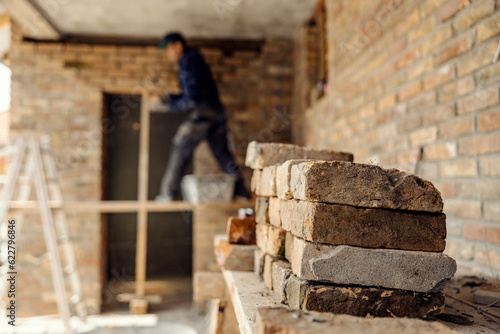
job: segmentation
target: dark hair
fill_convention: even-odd
[[[159,49],[163,50],[164,49],[168,46],[168,44],[177,42],[181,42],[184,48],[186,47],[186,42],[184,38],[180,33],[176,32],[172,32],[167,34],[163,37],[159,46]]]

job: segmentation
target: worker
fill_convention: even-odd
[[[179,68],[179,82],[181,91],[179,95],[168,94],[155,97],[152,102],[152,112],[188,112],[187,116],[178,129],[173,139],[173,145],[165,172],[161,182],[160,194],[155,199],[159,202],[167,202],[175,200],[179,191],[181,179],[192,158],[194,150],[202,140],[206,140],[222,171],[228,174],[236,176],[235,191],[234,196],[244,198],[250,198],[249,194],[243,182],[239,167],[229,149],[227,137],[227,122],[224,107],[220,101],[218,91],[210,70],[203,57],[198,51],[187,46],[186,42],[182,35],[176,32],[167,34],[162,40],[159,47],[170,62],[178,62]]]

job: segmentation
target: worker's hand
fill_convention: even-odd
[[[170,100],[168,95],[160,96],[155,95],[150,98],[149,104],[151,107],[151,112],[162,113],[170,112],[169,111],[169,100]]]

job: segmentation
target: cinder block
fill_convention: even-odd
[[[360,207],[431,212],[442,213],[443,203],[439,192],[431,183],[412,174],[394,169],[387,170],[375,165],[361,164],[338,161],[327,162],[323,161],[315,161],[292,164],[290,171],[289,186],[279,190],[281,199],[289,199],[289,195],[296,199],[308,201],[348,205]],[[279,169],[277,174],[289,171],[283,169]],[[278,174],[278,179],[286,177]],[[284,192],[288,196],[283,196]]]
[[[380,249],[369,249],[342,245],[338,246],[311,243],[295,237],[291,264],[294,274],[303,279],[346,285],[377,286],[392,289],[398,289],[421,292],[437,292],[442,290],[446,282],[453,277],[457,269],[456,262],[451,258],[441,253]]]

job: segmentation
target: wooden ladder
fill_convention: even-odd
[[[7,223],[6,219],[10,204],[15,194],[16,186],[20,186],[16,200],[27,202],[31,194],[32,186],[34,185],[42,222],[45,240],[50,262],[52,278],[57,299],[58,311],[63,321],[66,333],[72,333],[70,322],[72,309],[81,321],[85,321],[87,311],[83,299],[82,283],[78,272],[74,249],[68,233],[66,215],[62,207],[63,198],[56,167],[53,157],[49,137],[45,136],[40,138],[20,136],[17,140],[14,148],[10,150],[12,154],[0,202],[0,238],[7,235]],[[16,235],[20,232],[21,225],[25,219],[22,210],[16,216]],[[7,263],[7,253],[2,253],[0,261],[3,265]],[[67,296],[66,281],[68,281],[72,296]],[[5,274],[9,271],[6,265],[2,267],[1,274]],[[51,205],[55,202],[57,208],[51,209]],[[59,248],[63,256],[62,261]],[[2,289],[3,293],[7,289]]]

